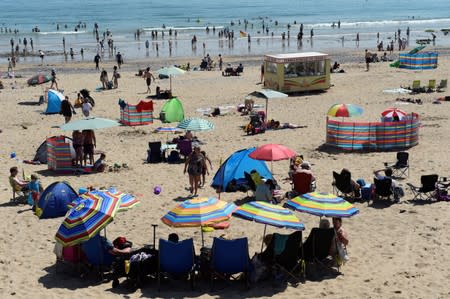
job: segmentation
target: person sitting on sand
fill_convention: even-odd
[[[104,172],[105,168],[106,170],[107,165],[105,161],[106,156],[103,152],[97,160],[96,160],[93,166],[93,170],[99,172]]]

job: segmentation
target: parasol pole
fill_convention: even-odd
[[[169,75],[170,85],[170,91],[172,94],[172,75]]]
[[[266,123],[268,120],[268,98],[266,98],[266,105],[265,109],[266,119]]]
[[[267,224],[265,224],[264,229],[264,231],[262,240],[261,249],[261,253],[263,251],[264,241],[265,236],[266,234],[266,230]]]
[[[200,226],[201,230],[202,245],[203,248],[204,246],[204,236],[202,226]]]
[[[155,224],[152,224],[153,230],[153,249],[156,249],[156,227],[159,225]]]

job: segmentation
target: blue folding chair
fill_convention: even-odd
[[[96,269],[101,278],[103,279],[103,273],[111,271],[113,262],[115,261],[115,256],[110,253],[109,252],[106,238],[101,236],[98,234],[93,237],[87,241],[81,244],[81,248],[86,258],[89,265]]]
[[[245,276],[246,286],[249,287],[249,278],[250,260],[248,250],[248,238],[243,238],[231,240],[227,240],[219,238],[214,238],[213,243],[211,257],[211,288],[213,288],[214,280],[217,278],[221,278],[227,280],[236,278],[232,276],[242,272]]]
[[[184,240],[177,243],[161,239],[159,241],[159,252],[158,275],[158,290],[160,290],[161,277],[163,273],[173,275],[174,278],[186,276],[190,279],[192,290],[194,287],[194,277],[195,255],[193,240],[192,238],[190,239]]]

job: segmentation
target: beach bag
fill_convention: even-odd
[[[178,151],[174,150],[172,150],[169,155],[167,159],[167,162],[170,163],[179,163],[181,159],[180,160],[180,155]]]

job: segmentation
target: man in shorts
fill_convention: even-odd
[[[146,81],[147,87],[147,93],[150,93],[151,91],[150,87],[152,78],[153,78],[153,81],[155,81],[155,77],[153,75],[150,71],[150,67],[147,67],[146,71],[144,72],[143,77]]]
[[[87,165],[87,159],[89,158],[90,165],[94,165],[94,149],[96,146],[96,141],[95,134],[93,130],[84,130],[82,131],[83,137],[83,142],[84,160],[84,164]]]

